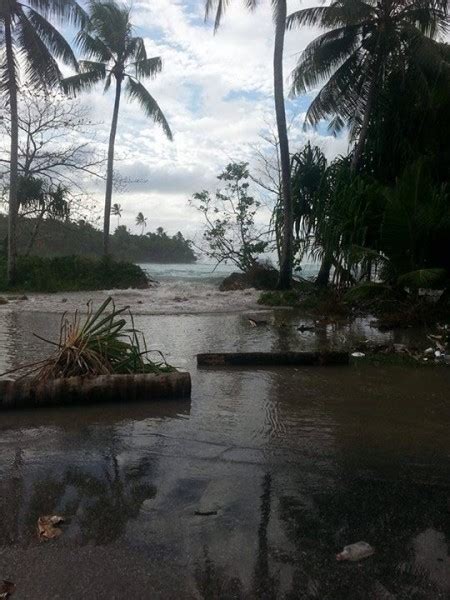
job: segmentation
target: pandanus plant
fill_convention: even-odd
[[[77,35],[76,42],[85,59],[79,61],[80,73],[64,80],[63,85],[66,92],[75,94],[85,90],[90,90],[99,82],[104,82],[104,92],[108,91],[113,81],[115,85],[115,96],[108,148],[104,216],[103,249],[105,255],[109,254],[109,242],[111,207],[114,172],[114,155],[120,103],[123,89],[130,99],[138,101],[146,115],[161,126],[168,139],[172,141],[172,133],[168,123],[156,100],[142,83],[142,79],[155,77],[162,70],[162,61],[160,57],[148,57],[143,39],[133,35],[133,26],[130,20],[131,14],[130,8],[119,4],[112,0],[103,1],[95,0],[90,4],[89,23]]]

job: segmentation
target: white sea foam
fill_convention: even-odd
[[[88,300],[92,300],[97,307],[107,296],[112,296],[117,305],[129,305],[134,314],[192,314],[234,312],[240,312],[257,308],[258,291],[253,289],[240,291],[220,292],[216,284],[198,281],[163,281],[158,286],[143,290],[111,290],[80,292],[73,292],[50,294],[29,294],[27,300],[20,300],[15,297],[8,298],[8,304],[0,305],[0,311],[4,312],[9,310],[60,313],[82,310]]]

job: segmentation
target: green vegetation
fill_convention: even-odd
[[[273,63],[273,70],[275,113],[277,132],[277,161],[279,177],[278,204],[280,214],[279,227],[281,234],[278,239],[280,248],[279,257],[280,266],[277,287],[282,290],[291,288],[294,253],[293,238],[293,218],[290,169],[290,156],[284,92],[283,60],[287,11],[287,0],[272,0],[273,19],[275,27]],[[217,31],[229,0],[205,0],[205,14],[206,18],[215,8],[216,12],[214,29]],[[249,10],[253,10],[260,4],[260,0],[245,0],[244,3]]]
[[[35,256],[48,257],[67,256],[72,254],[94,258],[102,255],[102,233],[97,229],[85,221],[74,222],[57,220],[48,218],[40,222],[38,232],[35,228],[36,219],[25,219],[21,225],[17,242],[20,254],[27,254],[29,247],[31,236],[35,235],[34,243],[30,253]],[[189,241],[179,232],[174,236],[169,236],[160,228],[155,232],[149,232],[144,235],[135,235],[130,233],[125,226],[119,226],[111,237],[110,244],[112,258],[116,260],[133,262],[190,263],[195,262],[196,258]],[[5,239],[7,232],[7,222],[5,217],[0,214],[0,239]]]
[[[57,348],[51,356],[30,365],[24,365],[17,370],[28,376],[33,374],[40,382],[60,378],[80,376],[96,376],[100,375],[173,372],[177,370],[167,364],[162,354],[158,363],[149,360],[149,353],[142,333],[134,327],[133,317],[128,307],[117,308],[109,297],[94,313],[92,302],[88,302],[88,313],[83,323],[78,312],[70,319],[64,315],[61,321],[59,340],[55,341],[43,340]],[[128,323],[125,317],[127,313],[131,322]]]
[[[106,289],[146,288],[149,282],[147,276],[139,266],[124,262],[117,262],[109,257],[98,259],[76,256],[70,256],[50,258],[19,256],[17,262],[17,271],[15,285],[11,286],[8,281],[6,260],[0,258],[0,291],[49,292]]]

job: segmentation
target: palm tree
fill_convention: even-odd
[[[139,212],[136,218],[136,225],[141,227],[141,236],[142,236],[147,225],[147,218],[145,217],[144,216],[142,212]]]
[[[283,230],[278,289],[285,289],[290,288],[292,279],[293,253],[293,214],[290,177],[290,160],[284,98],[283,73],[283,57],[286,19],[287,15],[287,0],[272,0],[275,24],[275,37],[273,65],[275,109],[279,142],[281,177],[281,188],[283,215]],[[229,0],[206,0],[206,17],[216,8],[215,25],[215,31],[217,30],[227,4]],[[251,11],[258,5],[260,0],[244,0],[247,6]]]
[[[111,210],[111,214],[114,216],[117,216],[118,222],[117,220],[117,225],[119,228],[120,219],[122,215],[122,211],[121,206],[120,204],[114,203],[112,206]]]
[[[289,28],[302,25],[315,26],[330,30],[321,35],[308,45],[301,55],[293,74],[292,92],[296,94],[305,93],[327,80],[308,109],[305,122],[315,125],[321,120],[332,118],[330,128],[335,132],[348,125],[353,139],[357,139],[352,156],[352,171],[358,170],[364,150],[370,121],[379,91],[386,77],[398,63],[399,59],[407,52],[416,58],[418,64],[435,65],[436,74],[442,66],[442,57],[434,38],[448,29],[448,13],[447,0],[334,0],[331,5],[300,10],[288,16],[287,24]]]
[[[162,127],[168,139],[172,141],[172,134],[167,121],[157,102],[140,81],[147,77],[153,78],[161,71],[162,62],[160,57],[147,58],[144,40],[140,37],[133,36],[133,26],[130,20],[130,8],[120,5],[113,0],[93,0],[90,5],[90,22],[77,36],[77,43],[81,51],[89,59],[80,61],[80,73],[64,80],[63,85],[66,92],[73,93],[91,89],[97,82],[104,81],[104,91],[107,92],[114,78],[115,84],[115,99],[109,141],[104,212],[104,236],[103,243],[105,256],[109,251],[109,237],[114,168],[114,150],[122,88],[123,83],[126,82],[125,91],[130,99],[138,101],[146,114]]]
[[[9,193],[8,248],[8,280],[11,285],[16,277],[16,260],[17,250],[16,237],[18,206],[18,113],[17,96],[20,91],[19,70],[23,72],[23,79],[32,90],[45,90],[58,84],[61,79],[61,73],[56,59],[77,68],[77,61],[69,45],[62,35],[47,19],[55,18],[60,22],[68,22],[74,25],[84,25],[88,17],[75,0],[2,0],[0,4],[0,31],[2,50],[0,62],[0,94],[5,96],[11,115]],[[19,69],[19,62],[24,67]]]

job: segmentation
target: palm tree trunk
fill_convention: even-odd
[[[326,253],[323,258],[321,264],[319,271],[316,278],[315,283],[318,287],[326,287],[328,286],[330,274],[332,266],[332,260],[330,254]]]
[[[361,128],[356,145],[354,150],[350,168],[352,172],[357,172],[359,169],[364,150],[367,137],[374,100],[375,98],[378,78],[376,74],[375,74],[370,84]]]
[[[280,153],[283,220],[283,234],[280,267],[280,272],[277,289],[290,289],[292,280],[293,250],[293,214],[291,194],[289,145],[287,131],[284,96],[283,65],[283,56],[287,9],[286,0],[279,0],[276,6],[275,27],[274,66],[274,91],[276,116]]]
[[[17,237],[16,238],[17,226],[18,200],[17,196],[18,186],[18,116],[17,93],[16,66],[14,56],[10,21],[7,17],[4,22],[4,28],[6,55],[6,60],[8,76],[8,89],[11,119],[10,160],[9,205],[8,218],[8,254],[7,275],[9,285],[15,284],[16,277]]]
[[[121,74],[116,74],[116,90],[114,107],[110,133],[109,142],[107,164],[106,190],[105,195],[104,220],[103,247],[103,252],[106,257],[109,253],[110,222],[114,168],[114,151],[117,128],[119,110],[121,93],[122,78]]]
[[[25,252],[25,256],[29,256],[33,247],[38,233],[41,226],[46,209],[45,205],[44,207],[40,212],[37,218],[32,232],[29,241],[27,248]]]

